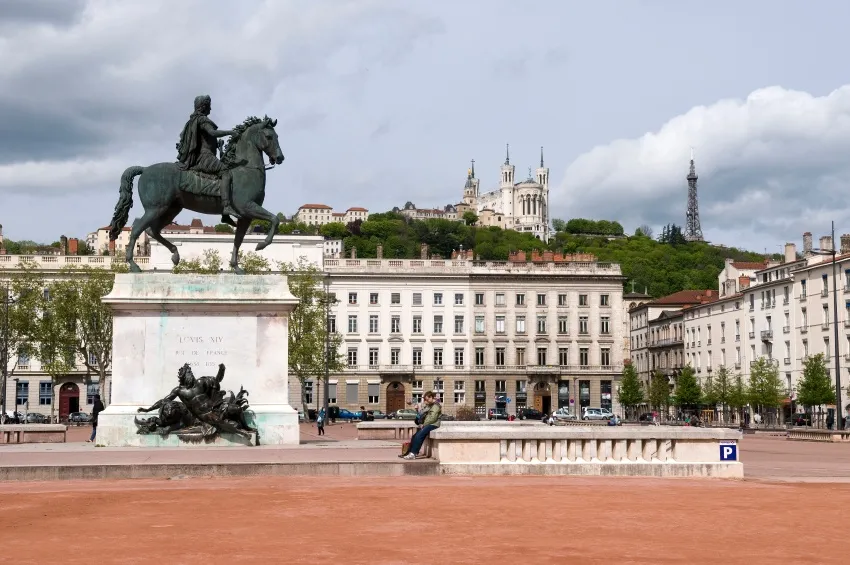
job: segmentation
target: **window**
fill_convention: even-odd
[[[496,333],[505,334],[505,315],[498,315],[495,320],[496,324]]]
[[[417,315],[413,316],[412,323],[412,334],[422,334],[422,319],[421,315]]]
[[[454,334],[461,335],[465,333],[464,328],[464,315],[455,315],[454,320]]]
[[[369,301],[370,305],[377,305],[378,303],[378,293],[370,293],[370,297]]]
[[[600,295],[600,306],[608,306],[610,305],[609,300],[609,295],[607,294],[604,294]]]
[[[328,333],[332,333],[330,334],[336,333],[336,317],[332,315],[328,317],[327,328]]]
[[[559,348],[558,352],[559,358],[559,366],[569,366],[569,348]]]
[[[433,389],[432,389],[435,394],[437,401],[441,403],[444,401],[444,384],[442,379],[435,379],[433,383]]]
[[[546,294],[544,293],[538,293],[537,296],[537,305],[540,306],[545,306],[546,304]]]
[[[443,362],[443,348],[434,348],[433,355],[433,364],[435,369],[442,368]]]
[[[485,333],[485,320],[484,316],[475,316],[475,333]]]
[[[371,368],[377,368],[379,361],[379,348],[375,347],[370,347],[368,352],[369,366]]]
[[[516,293],[516,304],[517,306],[521,306],[525,305],[525,294],[520,293]]]
[[[589,366],[589,348],[585,347],[581,347],[579,351],[579,364],[582,366]]]
[[[398,365],[400,362],[400,349],[398,348],[392,348],[391,351],[390,362],[391,360],[391,365]]]
[[[600,334],[610,334],[610,317],[606,316],[602,316],[600,319]]]
[[[505,306],[505,295],[502,293],[497,293],[495,296],[495,305],[498,306]]]
[[[525,347],[518,347],[516,350],[516,366],[522,367],[526,365],[525,356]]]
[[[92,405],[94,404],[95,396],[100,395],[100,387],[99,383],[91,383],[87,385],[87,404]]]
[[[400,323],[400,316],[398,315],[393,315],[391,318],[391,333],[399,333],[401,332]]]
[[[506,385],[506,381],[504,380],[498,380],[496,381],[495,382],[495,392],[498,393],[506,393],[507,388]]]
[[[412,351],[412,365],[416,367],[422,367],[422,348],[414,348]]]
[[[497,367],[505,367],[505,347],[498,347],[495,349],[496,363],[495,363]]]
[[[413,293],[412,298],[412,304],[415,306],[421,306],[422,304],[422,293]]]
[[[547,365],[547,348],[543,347],[537,347],[537,363],[539,366],[543,366]]]
[[[516,333],[521,334],[526,333],[525,316],[516,316]]]
[[[412,390],[417,391],[422,391],[424,390],[423,385],[423,381],[421,380],[415,380],[413,381],[412,382]]]
[[[806,280],[801,280],[801,298],[805,298],[807,295],[807,293]]]
[[[391,304],[397,305],[401,303],[400,298],[400,293],[391,293]]]
[[[612,406],[612,380],[600,380],[601,398],[601,408],[611,410]]]
[[[486,391],[486,385],[485,381],[481,380],[476,380],[475,383],[475,392],[482,392],[482,393]]]
[[[564,335],[569,334],[569,325],[568,316],[558,316],[558,333]]]
[[[313,403],[314,384],[312,380],[307,380],[309,381],[304,381],[303,387],[304,391],[305,403],[309,404]]]
[[[537,316],[537,334],[547,334],[547,317],[544,315],[540,316]]]
[[[482,347],[475,347],[475,363],[476,367],[483,367],[485,364],[485,349]]]
[[[585,335],[589,333],[588,328],[588,316],[580,316],[579,321],[579,334]]]
[[[358,333],[357,317],[356,315],[348,315],[348,333]]]
[[[455,368],[464,368],[464,348],[455,348],[454,353],[454,362]]]
[[[558,306],[567,306],[568,304],[567,294],[559,294],[558,297]]]
[[[369,333],[374,334],[379,332],[379,315],[370,315],[369,320]]]
[[[356,305],[357,303],[357,293],[355,292],[350,292],[348,295],[348,303],[352,305]]]
[[[605,367],[611,366],[611,359],[610,352],[611,352],[610,348],[602,348],[600,351],[600,364]]]
[[[517,380],[515,384],[516,384],[516,393],[519,394],[526,394],[527,392],[527,381],[523,380]]]
[[[380,383],[368,383],[367,385],[368,403],[373,404],[379,404],[379,397]]]
[[[16,405],[20,406],[27,404],[29,395],[29,382],[18,382],[16,388]]]
[[[464,381],[454,381],[454,400],[455,404],[465,404],[465,385]]]
[[[39,383],[39,405],[51,405],[52,397],[52,390],[53,390],[51,381],[43,381]]]
[[[359,382],[346,382],[346,402],[349,404],[357,404],[359,396]]]
[[[483,305],[485,304],[484,299],[484,293],[476,293],[475,296],[475,305]]]
[[[588,306],[588,295],[586,294],[580,294],[579,297],[579,306]]]
[[[464,295],[461,293],[455,293],[454,296],[454,304],[457,305],[463,305],[464,303]]]
[[[357,356],[358,352],[356,348],[348,348],[347,355],[347,363],[349,368],[356,368],[357,364]]]
[[[442,305],[443,303],[443,297],[442,293],[434,293],[433,298],[434,302],[432,303],[435,305]]]
[[[433,321],[433,333],[438,334],[443,334],[443,315],[435,315]]]

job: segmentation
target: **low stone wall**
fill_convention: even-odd
[[[743,478],[743,468],[738,451],[741,433],[735,430],[694,428],[597,426],[515,426],[511,423],[487,423],[447,422],[431,434],[433,457],[438,460],[442,474],[490,474],[594,475],[704,477]]]
[[[384,420],[380,421],[362,422],[357,425],[357,440],[409,440],[415,433],[417,429],[415,422],[404,420]]]
[[[43,443],[64,443],[66,439],[67,426],[62,424],[10,424],[6,425],[0,425],[0,444]]]
[[[788,431],[787,437],[789,440],[806,441],[831,442],[839,443],[846,442],[850,442],[850,431],[842,430],[803,429],[795,428]]]

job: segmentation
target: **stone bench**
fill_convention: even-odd
[[[0,426],[0,444],[43,443],[64,443],[66,439],[67,426],[62,424],[5,424]]]
[[[787,439],[791,440],[804,441],[833,442],[837,443],[850,442],[850,431],[844,430],[803,429],[795,428],[788,431],[787,435]]]
[[[445,474],[509,474],[710,477],[743,478],[743,467],[738,449],[742,434],[737,430],[696,428],[596,426],[515,426],[511,423],[491,423],[446,422],[431,434],[432,452]],[[726,460],[720,460],[723,452]]]
[[[362,422],[357,424],[357,439],[362,440],[410,440],[417,431],[417,427],[414,421],[410,420],[383,420],[379,421]]]

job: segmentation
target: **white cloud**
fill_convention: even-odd
[[[707,240],[774,252],[776,243],[799,240],[802,231],[825,232],[831,219],[850,228],[850,205],[847,194],[850,183],[850,86],[845,86],[821,97],[776,86],[753,91],[745,100],[722,100],[709,106],[699,106],[666,122],[659,130],[635,139],[620,139],[582,154],[568,168],[563,181],[551,194],[555,215],[566,217],[585,217],[617,219],[629,230],[645,222],[656,227],[669,223],[684,224],[687,199],[687,173],[690,147],[694,147],[699,184],[701,226]]]

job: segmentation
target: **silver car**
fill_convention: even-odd
[[[609,410],[601,408],[585,408],[582,419],[587,420],[605,420],[610,419],[614,414]]]

